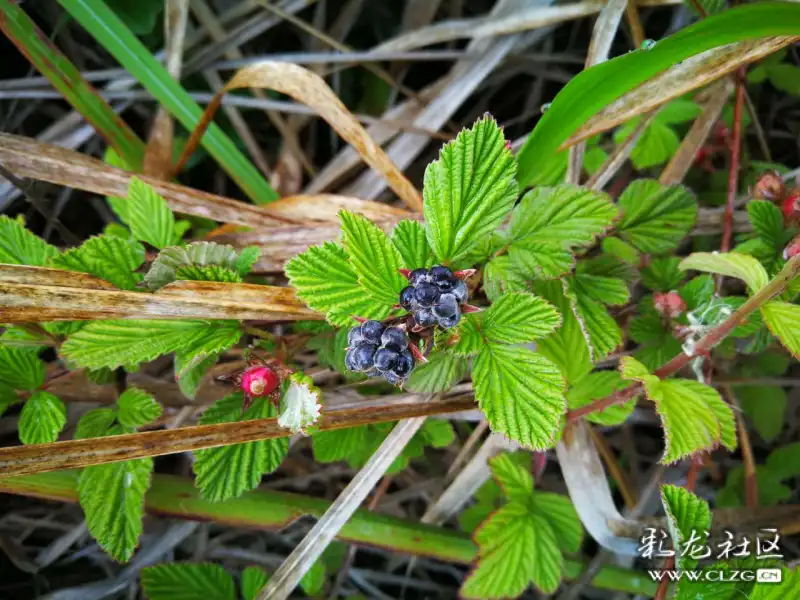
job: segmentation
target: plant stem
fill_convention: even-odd
[[[758,488],[755,463],[751,442],[745,425],[741,407],[729,386],[722,386],[722,391],[729,403],[733,406],[741,445],[741,449],[744,468],[746,507],[751,510],[755,509],[758,505]]]
[[[721,252],[728,252],[730,248],[733,226],[733,216],[737,190],[740,165],[742,126],[742,110],[744,102],[744,79],[747,67],[741,67],[736,73],[736,90],[733,121],[733,137],[731,145],[731,157],[729,171],[727,200],[723,224],[723,234],[721,248]]]
[[[723,322],[714,328],[699,340],[691,354],[681,353],[654,371],[655,375],[664,378],[674,374],[687,365],[696,357],[707,353],[747,319],[750,315],[770,300],[784,291],[786,287],[800,272],[800,255],[794,257],[787,262],[779,273],[764,287],[752,296]],[[571,422],[588,414],[596,412],[617,404],[621,404],[631,399],[641,392],[643,386],[639,383],[635,383],[628,388],[575,410],[567,412],[567,421]]]

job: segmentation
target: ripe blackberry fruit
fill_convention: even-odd
[[[374,359],[377,349],[376,345],[366,343],[362,343],[351,349],[348,353],[352,353],[352,364],[357,368],[354,369],[362,372],[367,371],[374,366]]]
[[[414,299],[421,307],[430,307],[437,301],[441,292],[434,284],[422,283],[417,285],[414,292]]]
[[[409,285],[402,290],[400,294],[399,303],[401,307],[409,311],[414,301],[414,293],[415,289],[413,286]]]
[[[402,329],[395,327],[390,327],[385,329],[381,337],[381,341],[382,347],[388,348],[394,351],[399,352],[407,347],[408,343],[408,339],[406,334]]]
[[[458,324],[462,311],[461,305],[466,303],[468,296],[467,284],[460,278],[468,274],[460,272],[456,275],[447,267],[437,265],[427,269],[416,269],[412,271],[402,271],[409,281],[409,286],[403,289],[399,298],[399,306],[410,312],[418,329],[438,325],[446,329],[451,328]],[[474,307],[465,306],[463,311],[475,310]]]
[[[363,373],[370,375],[379,374],[392,384],[399,385],[408,377],[414,367],[414,360],[409,348],[409,339],[403,327],[386,327],[378,321],[367,321],[352,329],[348,334],[348,339],[351,344],[348,348],[345,358],[345,364],[348,370]]]
[[[368,320],[361,324],[360,328],[363,338],[370,343],[375,344],[380,344],[381,336],[384,330],[384,325],[378,321],[372,320]]]

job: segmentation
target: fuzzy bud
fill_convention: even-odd
[[[660,313],[671,318],[675,318],[681,315],[687,308],[684,301],[677,292],[671,291],[666,293],[654,293],[653,298],[655,309]]]
[[[774,170],[768,170],[761,174],[752,189],[752,195],[755,199],[759,199],[772,201],[776,201],[783,197],[784,191],[784,183],[780,174]]]
[[[800,255],[800,234],[799,236],[794,237],[790,243],[786,247],[783,252],[783,256],[785,260],[789,260],[795,256]]]
[[[254,366],[249,368],[242,374],[241,385],[241,389],[246,393],[254,397],[260,397],[265,396],[271,393],[276,389],[280,382],[278,376],[271,368],[264,366]]]

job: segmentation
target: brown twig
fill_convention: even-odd
[[[756,472],[755,461],[749,435],[746,428],[741,407],[735,395],[729,386],[722,386],[721,391],[730,404],[735,408],[734,412],[736,417],[737,425],[741,447],[744,471],[745,485],[745,497],[747,509],[755,509],[758,505],[758,486]]]
[[[789,282],[793,280],[800,272],[800,256],[796,256],[786,263],[782,270],[767,285],[752,296],[738,309],[724,321],[710,331],[698,341],[692,353],[681,353],[654,371],[655,375],[662,378],[672,375],[689,364],[696,357],[707,353],[730,334],[734,329],[740,325],[754,312],[767,302],[784,291]],[[642,391],[642,384],[636,383],[626,389],[567,413],[567,422],[574,421],[588,414],[596,412],[617,404],[621,404],[631,399]]]
[[[731,148],[731,156],[728,180],[728,188],[726,209],[724,214],[721,252],[729,251],[732,237],[733,225],[733,216],[737,191],[740,166],[742,127],[742,111],[744,100],[744,79],[746,68],[742,67],[737,71],[736,80],[736,87]]]
[[[637,505],[638,501],[636,490],[631,486],[625,473],[621,467],[614,454],[603,436],[590,426],[589,431],[596,448],[606,465],[612,477],[618,486],[624,502],[627,509],[632,510]]]

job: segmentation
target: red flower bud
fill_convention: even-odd
[[[241,388],[245,393],[255,397],[265,396],[271,393],[276,389],[280,382],[276,373],[268,367],[264,366],[254,366],[249,368],[242,374],[241,383]]]
[[[753,187],[752,194],[754,198],[775,201],[780,200],[784,193],[784,183],[782,178],[778,172],[773,170],[768,170],[761,174]]]
[[[684,301],[677,292],[672,291],[665,293],[656,292],[653,296],[654,306],[658,312],[671,318],[679,317],[687,308]]]
[[[788,244],[784,250],[783,256],[785,260],[789,260],[795,256],[800,255],[800,235],[798,235]]]
[[[786,224],[790,224],[796,221],[800,220],[800,190],[793,188],[783,201],[782,206],[782,210]]]

